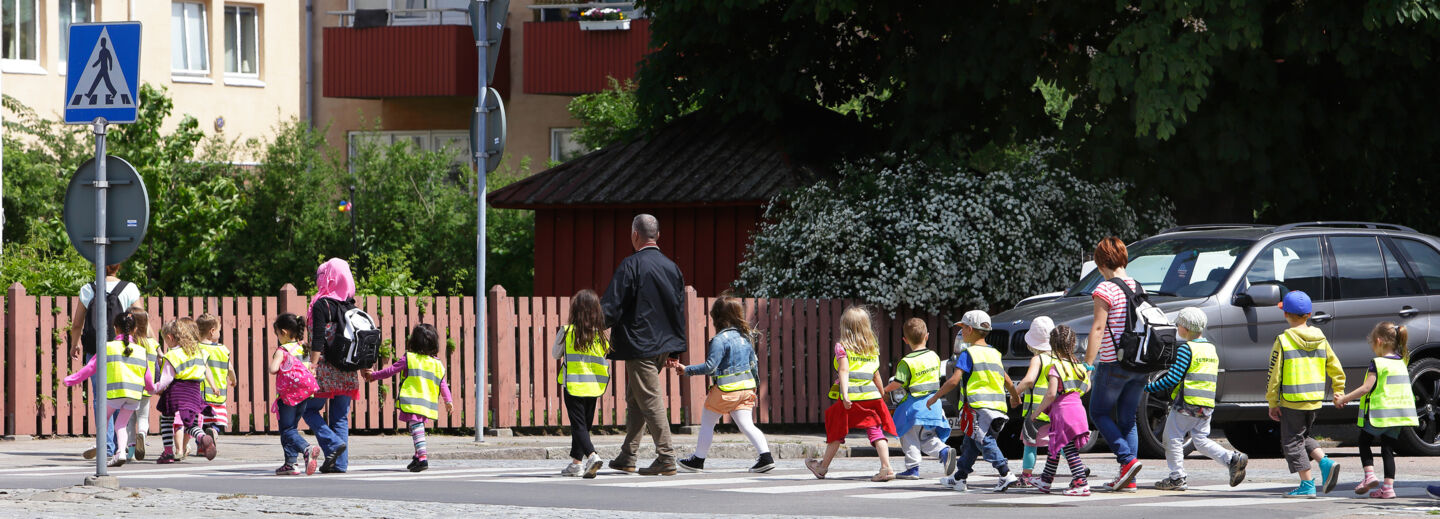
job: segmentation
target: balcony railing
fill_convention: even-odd
[[[340,26],[325,28],[323,34],[323,95],[327,97],[376,99],[381,98],[455,96],[474,96],[477,88],[477,53],[467,8],[439,7],[333,11],[327,13],[339,17]],[[510,77],[508,53],[502,53],[496,67],[492,86],[508,98]],[[510,29],[506,28],[501,42],[502,48],[508,46]]]
[[[402,9],[356,9],[337,11],[328,11],[329,15],[339,16],[341,27],[356,27],[357,19],[360,20],[360,28],[379,26],[424,25],[470,25],[468,9],[463,8],[406,8]]]

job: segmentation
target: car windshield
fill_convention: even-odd
[[[1207,297],[1215,293],[1231,271],[1238,257],[1254,243],[1250,240],[1210,238],[1177,238],[1141,242],[1129,248],[1129,264],[1126,269],[1127,273],[1141,284],[1146,291],[1155,295],[1185,297]],[[1066,292],[1066,296],[1089,296],[1094,288],[1102,281],[1100,272],[1096,270],[1088,274]]]

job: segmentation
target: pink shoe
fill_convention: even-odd
[[[1355,494],[1365,494],[1365,493],[1375,489],[1380,486],[1380,482],[1374,477],[1373,473],[1369,473],[1364,476],[1364,478],[1354,489]]]
[[[320,448],[320,447],[312,445],[304,451],[305,459],[305,475],[313,475],[316,471],[319,463],[324,454]]]
[[[1078,497],[1087,497],[1091,495],[1090,486],[1084,482],[1078,485],[1072,486],[1062,493],[1067,496]]]
[[[1394,499],[1396,496],[1393,486],[1383,486],[1378,489],[1370,492],[1369,497],[1373,499]]]
[[[212,460],[216,457],[217,451],[216,444],[213,436],[205,435],[200,438],[197,442],[197,446],[198,454],[202,455],[208,460]]]
[[[1043,493],[1047,494],[1051,493],[1051,482],[1044,481],[1043,479],[1037,479],[1035,482],[1034,488]]]

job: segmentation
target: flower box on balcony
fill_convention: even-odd
[[[629,30],[631,19],[623,19],[621,20],[583,20],[579,21],[581,30],[588,31],[617,30]]]

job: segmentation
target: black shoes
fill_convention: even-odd
[[[678,461],[678,467],[681,471],[695,473],[704,472],[704,466],[705,458],[701,458],[697,456],[692,456]]]
[[[346,452],[347,448],[347,444],[341,444],[330,454],[325,457],[323,462],[319,468],[319,472],[328,474],[329,473],[337,473],[344,472],[336,468],[338,458]]]
[[[773,458],[770,452],[766,452],[760,454],[756,463],[749,470],[749,472],[756,473],[766,473],[773,469],[775,465]]]
[[[420,472],[428,469],[428,460],[424,460],[417,458],[419,456],[412,458],[412,462],[406,468],[411,472]]]

